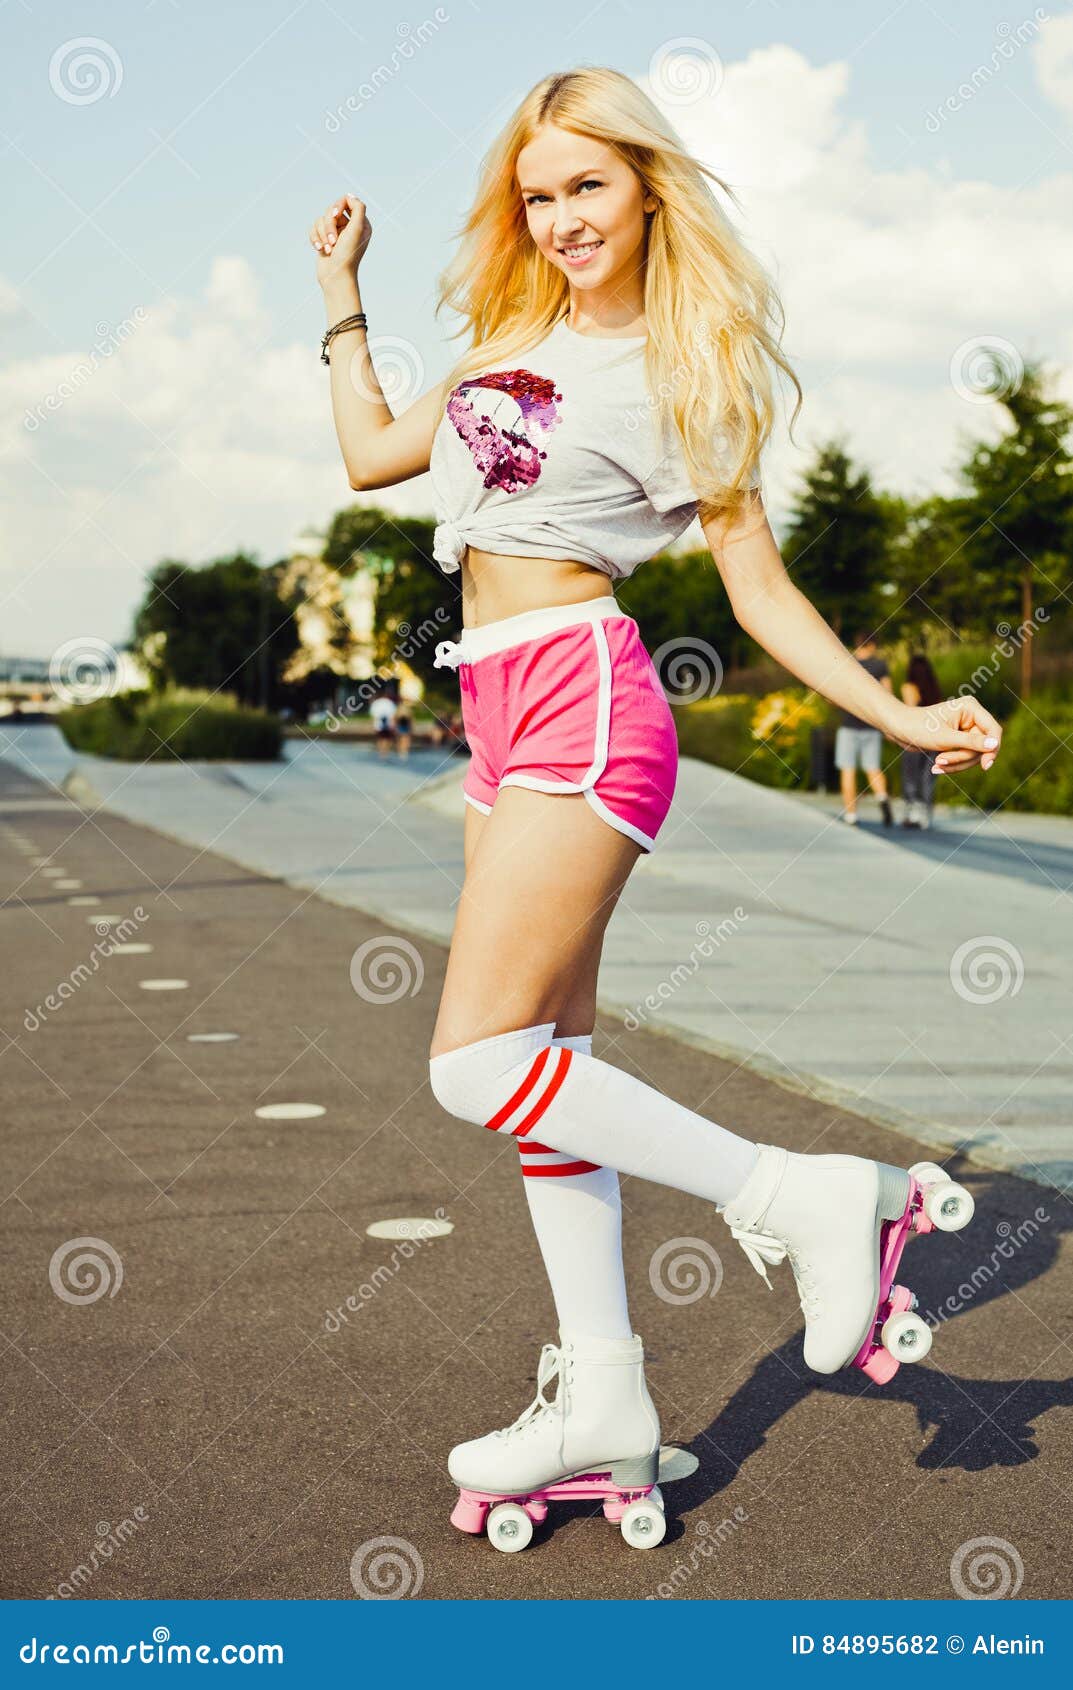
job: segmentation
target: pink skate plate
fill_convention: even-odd
[[[461,1531],[477,1536],[484,1531],[495,1548],[511,1554],[525,1548],[531,1540],[535,1526],[546,1520],[549,1500],[602,1500],[605,1518],[619,1524],[624,1540],[633,1548],[654,1548],[664,1537],[666,1529],[661,1492],[656,1484],[627,1489],[615,1484],[610,1470],[574,1475],[527,1492],[501,1493],[461,1488],[450,1521]]]
[[[851,1363],[878,1384],[887,1384],[903,1362],[921,1361],[931,1349],[933,1330],[915,1313],[916,1299],[910,1291],[894,1282],[909,1234],[959,1230],[970,1222],[975,1207],[970,1193],[950,1179],[945,1170],[932,1163],[918,1163],[909,1170],[910,1186],[905,1209],[899,1219],[884,1223],[881,1231],[879,1300],[870,1333]]]

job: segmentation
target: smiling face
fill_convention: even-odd
[[[584,294],[584,310],[590,316],[598,307],[606,307],[609,323],[615,314],[625,322],[643,309],[643,266],[645,246],[645,213],[656,209],[656,197],[645,193],[639,177],[613,149],[601,141],[545,124],[518,155],[517,178],[531,236],[544,257],[569,277],[572,296]]]

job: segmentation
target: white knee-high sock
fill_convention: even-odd
[[[526,1136],[517,1140],[529,1210],[554,1299],[560,1330],[567,1333],[610,1339],[630,1339],[632,1334],[623,1269],[621,1230],[621,1197],[617,1170],[577,1159]],[[591,1035],[555,1036],[552,1045],[591,1055]]]
[[[553,1046],[554,1022],[496,1035],[429,1059],[433,1093],[449,1113],[521,1139],[537,1133],[541,1144],[625,1173],[675,1187],[723,1206],[737,1196],[759,1155],[755,1145],[666,1097],[658,1090],[589,1054]]]

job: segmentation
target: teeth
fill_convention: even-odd
[[[566,255],[575,256],[590,251],[595,250],[598,246],[602,245],[602,241],[598,241],[579,246],[567,246],[562,249]]]

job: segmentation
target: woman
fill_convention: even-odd
[[[911,828],[930,828],[932,824],[934,776],[931,766],[932,760],[926,752],[912,747],[904,747],[901,752],[901,781],[904,806],[902,825]],[[906,677],[900,689],[902,701],[911,707],[935,707],[943,702],[943,694],[933,668],[927,657],[919,652],[910,656]]]
[[[437,648],[437,662],[458,669],[471,762],[466,775],[465,878],[429,1060],[432,1091],[451,1114],[518,1138],[527,1197],[557,1307],[560,1343],[543,1349],[536,1400],[513,1425],[455,1447],[448,1469],[459,1486],[510,1493],[601,1464],[637,1485],[653,1481],[660,1435],[622,1282],[618,1170],[677,1187],[716,1204],[759,1273],[789,1254],[805,1316],[805,1362],[827,1374],[853,1359],[876,1314],[880,1226],[906,1208],[909,1174],[859,1157],[797,1154],[747,1141],[590,1054],[604,929],[637,857],[652,849],[673,795],[678,757],[671,713],[634,623],[615,602],[612,585],[676,537],[697,514],[739,623],[804,683],[950,770],[994,762],[998,724],[970,697],[923,712],[894,699],[854,658],[787,576],[764,513],[757,460],[774,416],[769,361],[789,372],[775,342],[776,295],[672,129],[631,79],[607,68],[549,75],[527,96],[488,153],[459,254],[440,290],[472,329],[473,344],[448,378],[394,419],[371,368],[355,272],[372,232],[361,200],[343,195],[309,230],[328,313],[333,411],[351,486],[369,492],[431,469],[438,511],[434,561],[462,579],[462,634]]]

